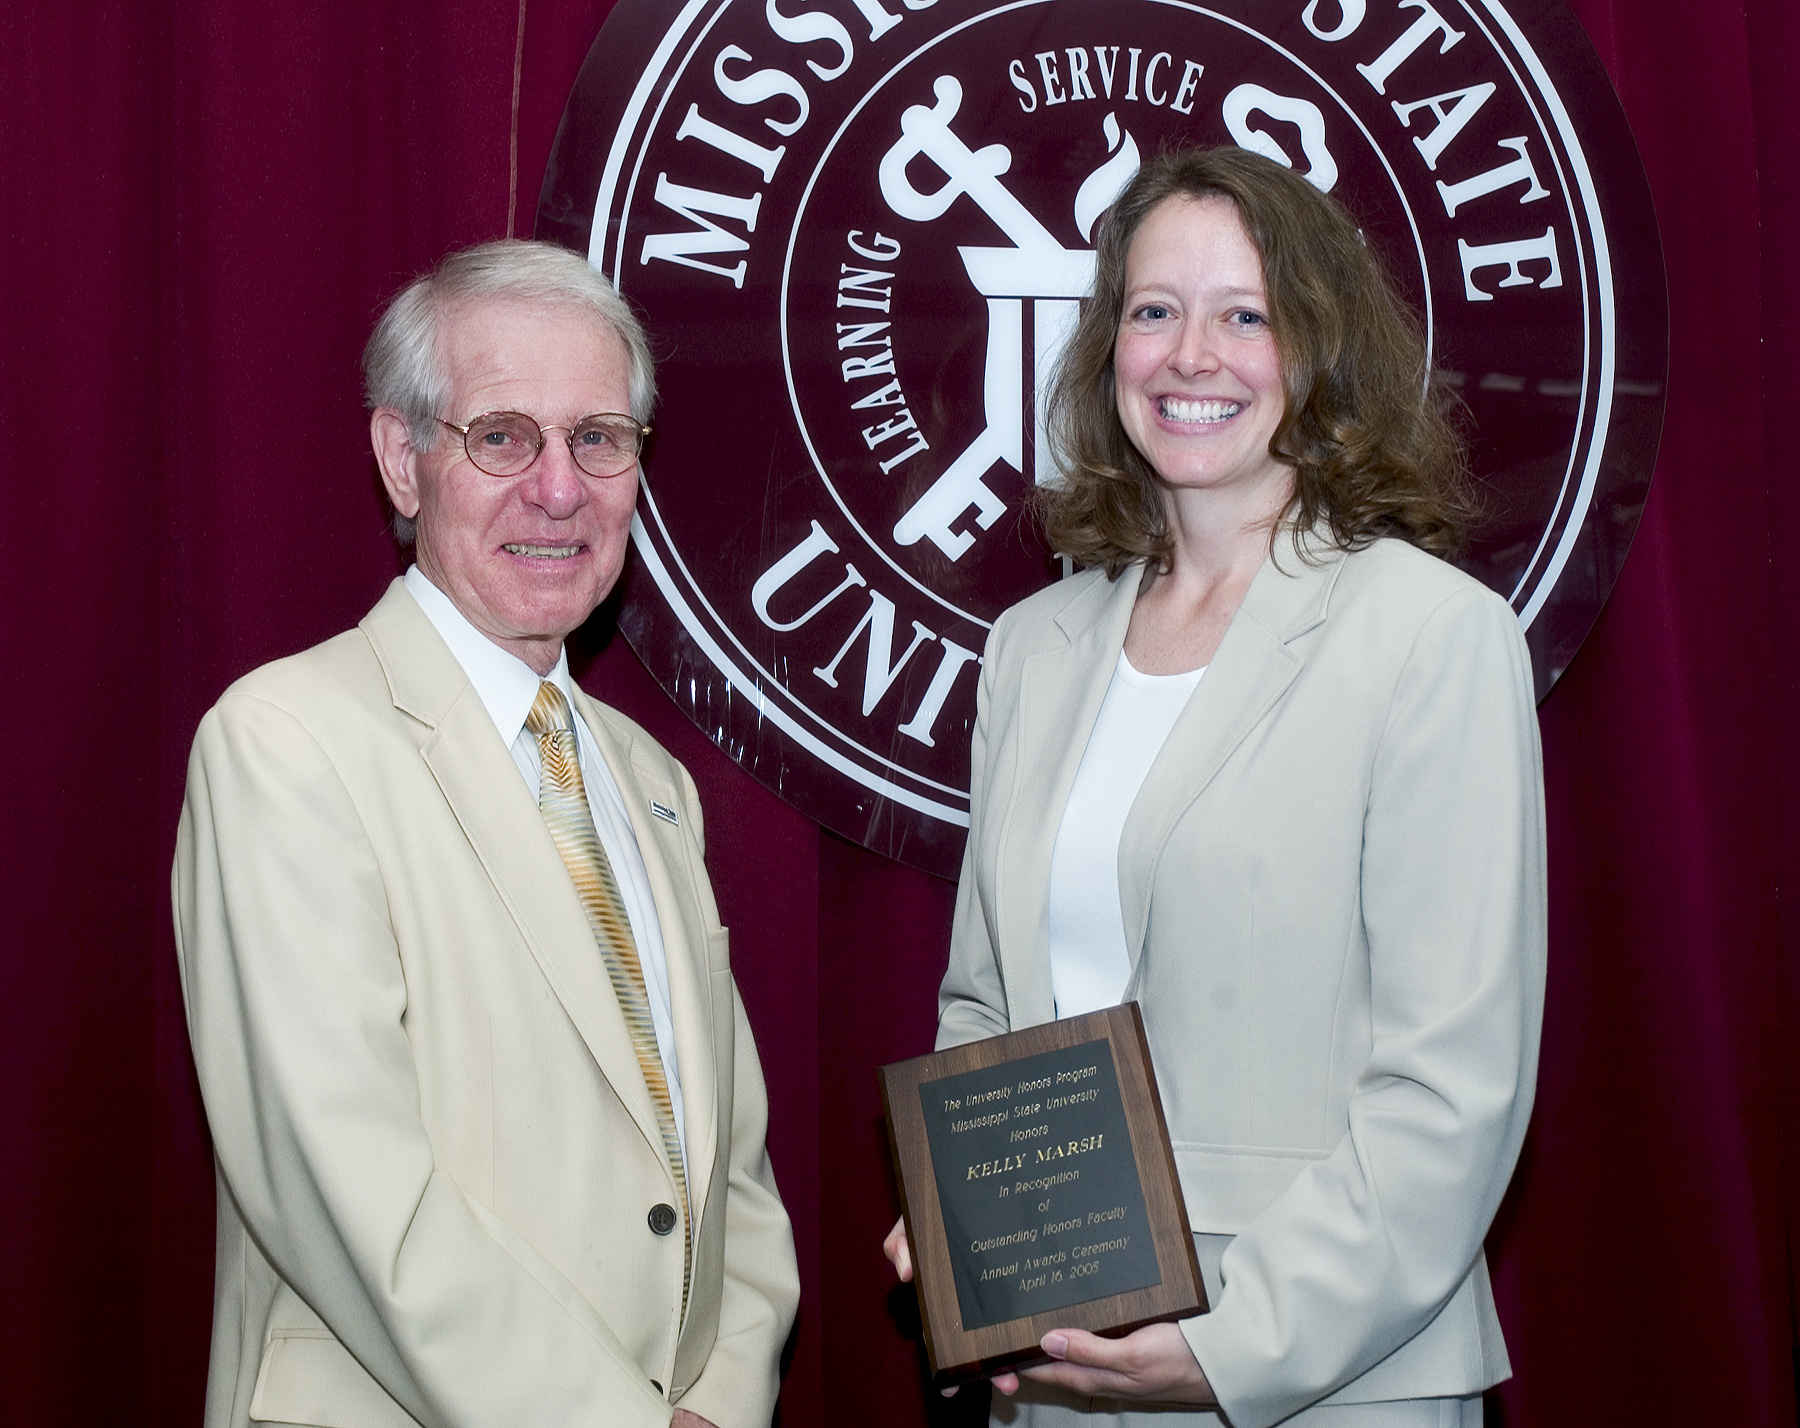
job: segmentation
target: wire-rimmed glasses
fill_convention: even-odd
[[[464,425],[439,417],[438,422],[462,436],[465,453],[477,468],[494,477],[513,477],[528,470],[542,452],[548,431],[563,430],[573,461],[584,473],[600,479],[622,475],[633,467],[651,428],[622,413],[597,413],[582,418],[571,427],[555,424],[544,427],[526,413],[499,411],[477,415]]]

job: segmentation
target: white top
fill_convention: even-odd
[[[1171,675],[1149,675],[1138,672],[1121,651],[1062,816],[1052,857],[1048,915],[1050,969],[1057,1017],[1064,1018],[1119,1004],[1131,974],[1119,888],[1119,846],[1126,819],[1149,770],[1206,669]]]
[[[579,765],[593,823],[617,882],[643,970],[655,1034],[685,1160],[686,1152],[683,1104],[676,1058],[665,948],[648,877],[621,793],[583,719],[575,716]],[[403,583],[449,647],[493,721],[535,800],[539,798],[541,767],[536,738],[524,724],[537,695],[541,677],[524,662],[491,641],[414,565],[407,570]],[[547,679],[559,688],[573,713],[575,704],[565,648]]]

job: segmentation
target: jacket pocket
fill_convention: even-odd
[[[250,1420],[308,1425],[318,1428],[418,1428],[417,1420],[407,1413],[328,1331],[315,1329],[272,1330],[265,1348],[249,1411]]]
[[[1272,1203],[1306,1167],[1326,1158],[1329,1152],[1286,1148],[1239,1146],[1173,1141],[1172,1149],[1192,1231],[1196,1234],[1236,1235]]]

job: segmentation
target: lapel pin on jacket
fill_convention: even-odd
[[[649,805],[652,814],[675,826],[679,826],[680,820],[675,810],[655,800],[650,800]]]

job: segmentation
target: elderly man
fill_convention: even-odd
[[[624,563],[653,379],[644,337],[627,306],[582,258],[545,244],[494,243],[453,255],[393,301],[365,353],[374,448],[402,535],[416,540],[416,563],[353,631],[241,679],[204,719],[195,743],[173,874],[177,936],[193,1048],[217,1154],[219,1234],[207,1428],[270,1422],[327,1426],[767,1425],[798,1287],[791,1233],[765,1155],[766,1094],[703,862],[702,814],[688,773],[640,728],[572,684],[562,643],[610,591]]]

